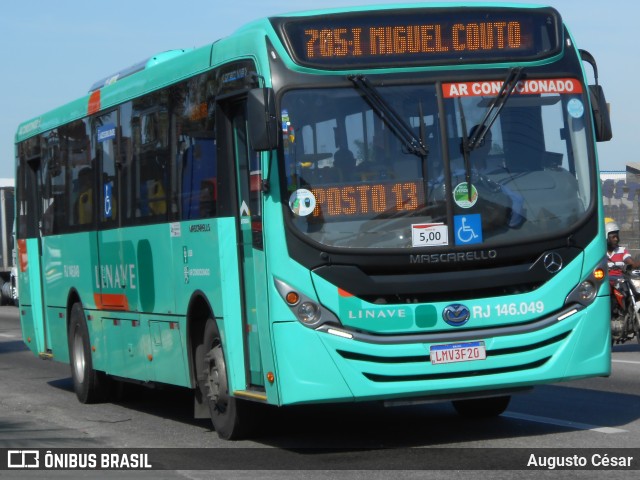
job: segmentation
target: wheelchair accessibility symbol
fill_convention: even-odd
[[[468,214],[466,215],[458,215],[454,216],[454,221],[455,241],[456,245],[465,245],[481,243],[482,241],[482,237],[481,214]]]
[[[112,218],[113,213],[112,198],[112,183],[106,183],[104,186],[104,214],[105,218]]]

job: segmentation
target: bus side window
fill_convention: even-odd
[[[213,217],[216,213],[217,192],[216,183],[216,178],[211,178],[201,182],[200,199],[199,213],[202,218]]]
[[[78,210],[78,224],[88,224],[92,222],[92,211],[93,207],[92,192],[92,188],[80,195],[79,199]]]
[[[215,215],[216,210],[215,205],[217,198],[216,177],[217,173],[216,158],[216,145],[213,139],[197,139],[189,139],[192,144],[183,154],[182,165],[182,219],[188,219],[207,218]]]
[[[167,211],[167,205],[165,189],[162,183],[159,179],[155,179],[147,181],[147,195],[149,211],[149,215],[165,215]]]
[[[74,223],[83,225],[92,223],[93,205],[93,173],[91,168],[88,167],[81,170],[78,174],[78,195],[75,203],[74,214],[76,215]]]

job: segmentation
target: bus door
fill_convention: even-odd
[[[28,279],[28,289],[22,289],[21,304],[26,306],[31,305],[33,332],[35,339],[35,347],[30,347],[33,351],[42,357],[47,357],[51,355],[48,337],[48,329],[46,321],[42,262],[43,236],[43,217],[48,199],[46,192],[46,179],[41,156],[28,159],[25,165],[21,166],[20,184],[22,199],[19,206],[19,215],[27,218],[28,225],[25,233],[27,238],[18,241],[18,253],[20,274]],[[29,204],[33,206],[35,211],[28,211]]]
[[[130,277],[125,270],[130,264],[123,259],[124,255],[118,217],[119,201],[118,197],[117,140],[118,122],[117,111],[113,110],[94,119],[93,130],[96,160],[98,171],[97,186],[98,190],[97,201],[99,267],[99,290],[94,294],[96,305],[99,309],[116,310],[129,310],[127,296],[128,286],[127,281]]]
[[[226,158],[233,161],[235,174],[235,201],[237,209],[236,222],[238,237],[238,247],[240,282],[240,296],[242,304],[242,326],[244,334],[245,360],[247,367],[247,385],[255,387],[265,386],[261,356],[259,325],[267,323],[258,321],[260,317],[265,317],[267,313],[266,284],[266,268],[263,248],[260,155],[249,146],[247,127],[246,102],[235,101],[221,106],[225,114],[224,128],[228,131],[218,138],[225,138],[228,144]]]
[[[121,227],[125,213],[122,197],[122,153],[118,145],[126,140],[119,137],[119,128],[118,111],[114,110],[96,117],[93,127],[96,149],[95,153],[98,167],[97,217],[98,221],[99,292],[95,292],[96,307],[105,312],[101,317],[101,333],[105,346],[110,352],[105,366],[110,374],[142,380],[149,380],[152,376],[152,367],[147,359],[146,345],[140,340],[145,337],[138,313],[138,297],[140,272],[137,266],[137,258],[133,242],[124,238]]]

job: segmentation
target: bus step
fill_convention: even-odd
[[[233,395],[240,398],[244,398],[256,401],[260,401],[265,402],[267,401],[267,395],[262,392],[251,391],[245,390],[233,391]]]

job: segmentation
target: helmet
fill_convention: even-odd
[[[606,220],[605,229],[605,233],[608,237],[609,233],[610,233],[619,231],[620,229],[618,225],[613,219],[607,218]]]

